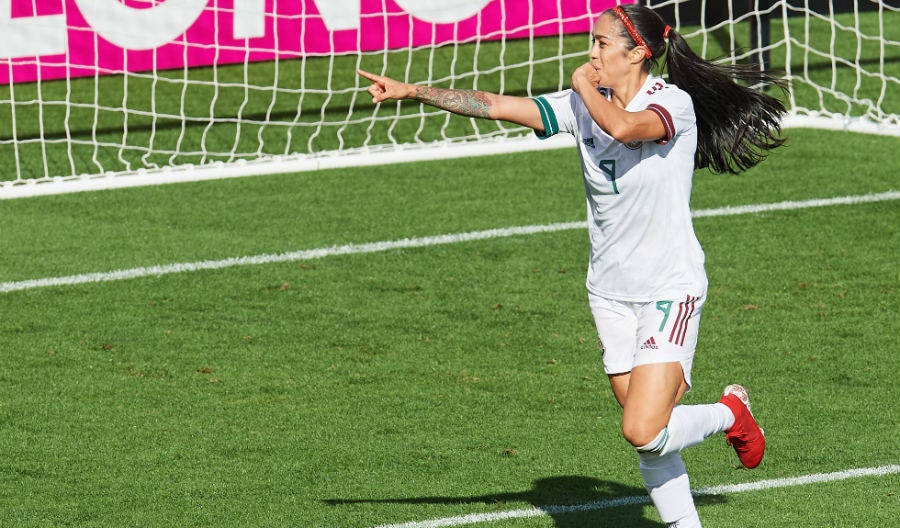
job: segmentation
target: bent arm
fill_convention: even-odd
[[[603,130],[618,141],[625,143],[630,143],[636,141],[656,141],[667,137],[666,129],[658,113],[651,110],[644,110],[633,112],[620,108],[608,100],[595,90],[582,94],[582,99],[592,118]]]
[[[668,138],[668,131],[659,114],[655,111],[647,109],[635,112],[628,111],[618,106],[609,100],[597,90],[597,85],[592,75],[593,68],[590,64],[586,64],[576,70],[572,77],[572,88],[579,94],[594,122],[608,134],[618,141],[625,143],[631,143],[637,141],[653,141]]]
[[[506,121],[531,128],[539,132],[543,132],[543,125],[538,105],[529,98],[501,95],[483,91],[436,88],[404,83],[385,77],[358,70],[358,74],[373,82],[368,91],[373,97],[373,102],[379,103],[389,99],[411,99],[463,116]]]

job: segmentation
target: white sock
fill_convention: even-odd
[[[685,528],[700,528],[701,524],[692,497],[689,480],[683,461],[679,453],[672,453],[661,456],[655,453],[639,452],[640,464],[640,469],[647,491],[662,520],[670,527]]]
[[[726,405],[719,403],[701,405],[679,405],[674,408],[668,424],[668,441],[661,451],[660,455],[677,452],[700,443],[707,437],[727,430],[734,424],[734,416],[732,412]]]
[[[668,424],[653,441],[646,445],[636,448],[640,452],[658,453],[660,456],[677,452],[700,443],[707,437],[727,430],[734,424],[734,415],[726,405],[719,403],[702,405],[678,405],[673,410]]]

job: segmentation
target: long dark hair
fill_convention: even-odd
[[[650,51],[651,57],[644,65],[649,71],[664,54],[665,66],[669,81],[692,96],[698,129],[698,146],[695,162],[696,167],[709,169],[719,173],[739,173],[752,167],[765,159],[769,151],[783,144],[784,140],[781,136],[780,121],[786,110],[782,102],[761,90],[770,85],[785,90],[783,81],[753,64],[716,64],[699,57],[682,37],[653,11],[638,3],[618,7],[626,14],[638,36]],[[619,16],[610,10],[605,13],[618,19],[622,28],[621,34],[626,40],[638,45]]]

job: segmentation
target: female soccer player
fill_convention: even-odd
[[[541,139],[563,132],[575,135],[582,163],[588,209],[591,250],[587,278],[588,297],[601,344],[604,367],[622,411],[622,434],[637,449],[643,481],[663,521],[672,528],[700,527],[680,451],[722,431],[745,467],[757,467],[763,456],[766,441],[750,410],[747,390],[737,384],[728,386],[717,404],[679,406],[679,400],[691,388],[691,369],[707,287],[703,252],[693,230],[689,203],[694,167],[707,167],[716,172],[740,172],[757,164],[780,143],[780,119],[785,110],[779,100],[746,86],[779,84],[775,79],[753,67],[712,64],[695,55],[683,38],[654,12],[640,5],[625,5],[605,11],[594,24],[590,60],[571,75],[571,89],[534,98],[515,97],[470,90],[442,89],[409,84],[362,71],[357,73],[372,82],[368,90],[376,104],[391,99],[411,99],[466,116],[508,121],[532,128]],[[664,55],[668,82],[652,73],[657,60]]]

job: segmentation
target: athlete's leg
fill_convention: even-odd
[[[695,528],[701,526],[691,491],[689,477],[679,452],[673,452],[662,455],[658,453],[639,449],[657,438],[661,432],[666,430],[676,404],[688,388],[684,378],[681,364],[677,362],[645,364],[635,367],[630,374],[610,377],[614,392],[623,403],[623,414],[622,427],[625,438],[637,448],[640,461],[640,469],[647,491],[662,520],[669,525],[687,528]]]
[[[641,390],[635,395],[650,408],[643,411],[636,405],[630,418],[627,407],[623,420],[623,430],[627,439],[640,450],[664,454],[676,452],[701,442],[710,435],[724,431],[733,424],[734,414],[723,404],[683,406],[677,404],[684,392],[689,389],[702,309],[705,300],[703,295],[685,295],[682,301],[661,301],[643,304],[637,315],[637,342],[634,373],[648,365],[667,364],[654,374],[648,374],[646,388],[629,388],[629,398],[632,391]],[[673,393],[676,399],[667,410],[663,407]],[[654,394],[657,400],[653,400],[655,387],[666,387],[666,392]],[[651,409],[663,409],[667,414],[647,414]]]
[[[688,387],[684,379],[681,363],[676,362],[639,365],[633,369],[630,375],[623,405],[622,428],[624,437],[635,447],[643,446],[654,440],[663,429],[667,427],[673,409]]]
[[[690,405],[677,405],[673,410],[665,432],[665,442],[658,446],[658,454],[663,455],[682,450],[702,442],[705,438],[718,433],[724,432],[734,424],[735,416],[727,406],[721,403]]]
[[[642,308],[638,305],[592,298],[591,305],[604,353],[604,365],[617,400],[623,408],[622,429],[626,439],[637,447],[645,446],[666,431],[677,403],[688,389],[693,355],[693,340],[687,339],[688,347],[684,347],[680,332],[674,334],[679,337],[677,344],[669,341],[670,332],[662,333],[677,323],[684,329],[689,328],[687,316],[672,317],[667,325],[668,314],[661,309],[669,310],[674,303],[664,305],[656,304]],[[638,450],[640,459],[640,470],[649,494],[661,517],[668,524],[678,523],[679,527],[700,527],[700,522],[694,505],[687,473],[679,453],[674,452],[661,456],[658,452]],[[648,334],[646,329],[652,327],[653,333]]]
[[[629,414],[623,414],[623,435],[637,448],[663,455],[679,451],[700,443],[709,436],[728,430],[735,422],[734,414],[727,405],[720,402],[712,404],[690,405],[676,405],[668,411],[668,418],[661,427],[665,410],[664,402],[661,413],[646,420],[636,410]],[[609,376],[612,389],[618,401],[624,407],[629,391],[631,372]],[[680,386],[676,395],[676,401],[680,400],[687,388],[686,383]],[[645,370],[645,366],[636,368],[641,371]],[[670,366],[667,370],[675,368]]]
[[[689,479],[685,466],[680,454],[676,452],[661,456],[654,453],[639,453],[640,471],[647,491],[662,520],[667,526],[681,528],[698,528],[702,526],[692,496]]]

